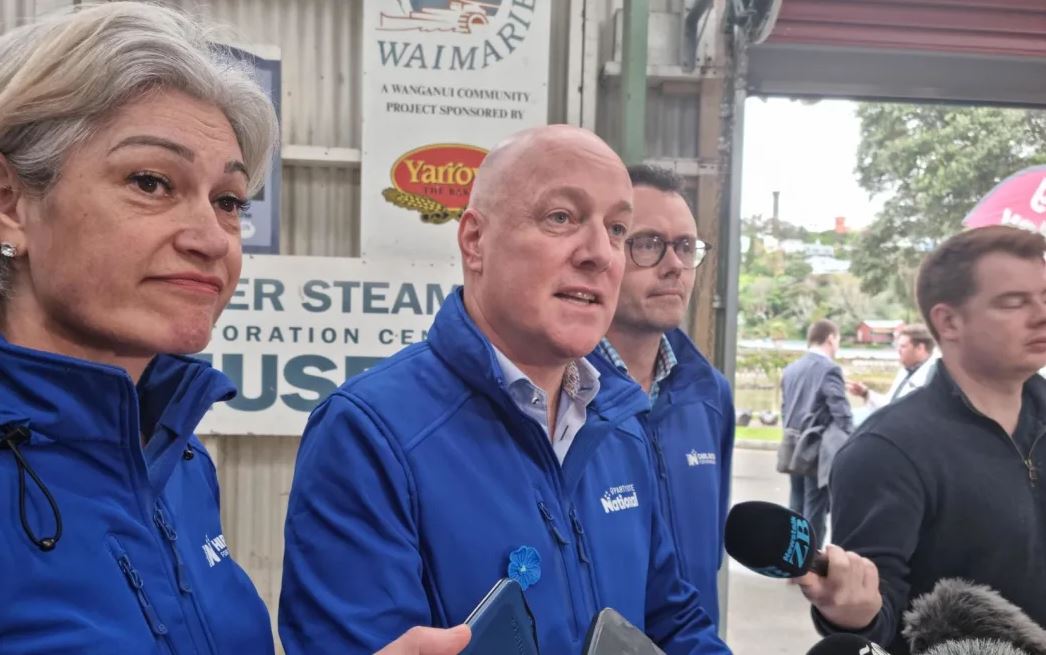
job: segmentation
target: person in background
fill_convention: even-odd
[[[899,331],[895,344],[901,366],[887,392],[883,394],[870,389],[864,384],[858,381],[847,382],[847,390],[853,395],[863,399],[869,409],[877,409],[906,395],[926,384],[933,372],[935,342],[933,337],[924,325],[915,324],[906,326]]]
[[[637,417],[650,403],[640,387],[597,356],[587,359],[612,322],[625,264],[625,241],[632,222],[633,189],[621,159],[597,136],[578,128],[560,125],[529,129],[496,146],[482,162],[458,233],[465,283],[441,306],[426,341],[407,348],[344,385],[313,411],[300,446],[286,523],[286,549],[279,630],[288,655],[365,654],[413,624],[450,625],[463,620],[500,577],[518,580],[533,612],[542,653],[580,653],[590,622],[603,607],[613,607],[669,654],[727,653],[694,589],[681,578],[674,544],[662,515],[652,451]]]
[[[837,326],[831,320],[821,319],[811,325],[807,333],[808,352],[784,368],[782,375],[782,420],[785,428],[798,430],[809,415],[821,416],[823,421],[829,421],[848,435],[853,429],[853,419],[843,380],[842,369],[834,360],[839,348],[840,334]],[[829,498],[827,486],[828,472],[822,469],[828,463],[819,461],[817,475],[790,475],[790,508],[806,517],[810,522],[818,541],[817,548],[823,547],[826,537],[826,516],[829,509]]]
[[[274,651],[268,612],[247,575],[231,557],[219,518],[219,493],[214,464],[193,431],[212,404],[234,396],[232,382],[204,362],[184,356],[206,347],[215,321],[234,291],[241,269],[240,213],[262,182],[279,135],[272,103],[244,66],[215,45],[211,33],[181,13],[154,5],[115,2],[44,18],[0,36],[0,602],[0,649],[4,655],[150,653],[265,655]],[[384,655],[453,655],[468,641],[468,628],[452,630],[414,629]]]
[[[1042,473],[1046,468],[1046,380],[1035,373],[1046,364],[1046,238],[1037,233],[1002,225],[968,230],[944,241],[922,264],[916,281],[918,306],[942,353],[929,384],[873,413],[837,455],[830,482],[834,546],[829,547],[828,577],[808,575],[798,581],[813,605],[815,626],[823,633],[854,632],[883,645],[891,654],[906,655],[910,649],[901,634],[902,618],[912,600],[930,591],[939,579],[956,577],[991,587],[1041,625],[1046,625],[1046,494]]]
[[[698,238],[695,220],[684,194],[682,180],[671,170],[639,164],[628,169],[634,191],[633,227],[625,245],[628,258],[613,323],[597,351],[640,384],[650,399],[651,409],[643,423],[654,447],[661,483],[659,488],[666,519],[675,538],[683,576],[700,591],[703,606],[718,626],[717,572],[722,562],[723,534],[729,500],[731,459],[734,441],[734,407],[728,382],[705,358],[680,328],[694,288],[696,271],[710,247]]]

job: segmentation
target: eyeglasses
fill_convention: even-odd
[[[671,241],[665,240],[662,236],[652,234],[633,237],[626,240],[631,259],[638,267],[647,268],[657,266],[663,259],[670,245],[684,268],[694,269],[700,265],[711,248],[710,244],[699,239],[684,237]]]

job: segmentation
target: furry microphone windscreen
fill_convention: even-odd
[[[937,645],[919,655],[1028,655],[1026,652],[1004,642],[993,640],[974,639],[974,640],[948,641]]]
[[[913,653],[924,653],[934,646],[949,641],[982,639],[1001,641],[1010,644],[1030,655],[1046,655],[1046,631],[1016,606],[989,587],[957,579],[941,579],[932,591],[915,599],[910,609],[904,615],[905,627],[902,634],[909,642]]]

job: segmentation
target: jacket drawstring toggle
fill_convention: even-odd
[[[29,432],[24,426],[16,425],[8,425],[0,428],[4,435],[0,439],[0,449],[7,448],[12,452],[17,464],[19,475],[18,493],[19,499],[19,511],[22,527],[29,540],[42,551],[46,552],[54,549],[62,534],[62,519],[58,505],[50,491],[33,469],[19,449],[19,445],[29,440]],[[44,495],[51,508],[55,523],[55,530],[53,536],[38,538],[29,524],[26,511],[26,473]]]

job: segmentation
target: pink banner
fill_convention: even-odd
[[[963,225],[970,228],[1001,224],[1014,226],[1046,234],[1046,164],[1025,169],[1005,179],[989,192],[963,220]]]

